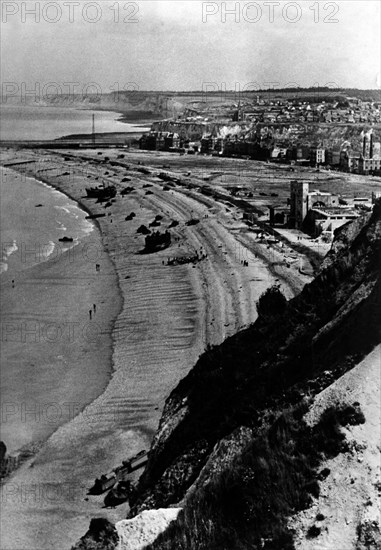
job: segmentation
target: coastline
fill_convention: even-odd
[[[87,499],[86,493],[97,475],[108,471],[133,454],[149,446],[157,426],[165,399],[176,384],[189,370],[208,344],[217,344],[256,318],[255,303],[261,293],[275,280],[265,263],[248,250],[244,253],[250,264],[249,269],[243,267],[234,231],[243,224],[234,219],[235,214],[226,214],[224,206],[214,202],[215,213],[211,214],[210,207],[177,190],[167,193],[151,176],[143,177],[137,166],[131,166],[132,176],[139,189],[137,193],[126,198],[119,196],[103,218],[94,220],[101,231],[103,247],[116,270],[118,282],[124,301],[112,331],[113,353],[113,371],[105,390],[81,412],[53,433],[33,461],[22,466],[11,478],[9,487],[37,485],[43,493],[65,486],[74,494],[60,494],[56,500],[41,499],[37,508],[35,502],[21,502],[16,499],[9,500],[6,507],[7,525],[18,525],[17,535],[12,527],[7,543],[8,549],[45,549],[69,547],[85,532],[91,517],[102,515],[115,522],[126,517],[126,506],[113,510],[101,510],[104,495]],[[62,154],[40,151],[20,150],[6,155],[25,159],[48,156],[47,168],[51,167],[50,177],[36,173],[35,177],[57,189],[76,201],[84,211],[95,213],[105,212],[103,205],[91,202],[83,204],[81,192],[84,185],[94,185],[106,166],[94,163],[82,155],[67,162]],[[172,248],[153,255],[139,255],[143,242],[136,232],[141,223],[148,225],[159,212],[167,223],[174,218],[181,224],[173,230],[174,240]],[[197,264],[173,267],[163,265],[169,254],[188,254],[201,247],[207,250],[209,259]],[[124,168],[117,165],[108,176],[109,181],[118,185]],[[187,227],[186,223],[193,215],[203,220],[199,225]],[[136,220],[127,223],[124,216],[132,210],[137,213]],[[156,193],[147,196],[144,185],[150,185]],[[28,171],[33,165],[20,166],[20,171]],[[72,172],[70,179],[63,175],[68,168]],[[83,176],[84,165],[89,179]],[[124,160],[131,165],[131,157]]]
[[[66,389],[60,400],[61,389],[55,388],[47,395],[57,409],[55,416],[53,412],[47,416],[47,401],[42,392],[36,394],[31,387],[18,391],[14,388],[14,413],[3,419],[2,437],[5,441],[10,455],[33,448],[40,447],[54,431],[67,422],[101,394],[112,376],[112,329],[123,306],[123,299],[111,259],[104,252],[102,260],[102,272],[96,275],[93,262],[89,260],[87,252],[93,249],[100,250],[103,246],[101,229],[96,219],[91,221],[95,229],[72,247],[63,250],[58,246],[51,258],[37,257],[38,262],[15,274],[4,272],[1,277],[2,311],[2,322],[9,333],[3,341],[3,361],[14,365],[15,354],[21,353],[17,369],[22,369],[21,363],[33,365],[33,378],[29,383],[37,385],[37,370],[44,381],[51,385],[50,377],[43,374],[44,364],[49,365],[49,370],[57,369],[57,379]],[[90,379],[87,388],[80,389],[71,376],[82,376],[86,372],[85,349],[90,358],[92,373],[96,367],[97,375]],[[96,328],[89,323],[88,310],[95,302],[102,313],[102,322],[111,327],[106,332],[100,324]],[[85,213],[90,213],[86,206],[51,182],[40,177],[34,180],[66,196]],[[12,432],[12,417],[18,417],[17,429],[23,429],[21,445],[9,444],[7,434]],[[101,337],[102,351],[95,354],[91,349],[96,340],[94,332]],[[107,296],[110,304],[100,305]],[[3,381],[9,376],[3,368]],[[15,281],[15,289],[11,283],[11,276]],[[62,372],[69,364],[71,368]],[[109,284],[114,279],[115,285]]]
[[[143,111],[135,112],[119,110],[117,106],[105,108],[91,107],[75,104],[69,106],[57,105],[38,105],[10,104],[5,102],[1,110],[3,120],[0,143],[2,147],[9,145],[13,147],[24,146],[31,144],[46,146],[52,144],[70,140],[86,142],[91,142],[93,138],[91,127],[91,113],[95,114],[95,127],[97,140],[105,142],[113,140],[134,140],[150,129],[153,119],[151,113]],[[67,114],[67,120],[62,116],[64,124],[60,126],[55,126],[50,130],[33,133],[28,117],[31,109],[38,122],[40,116],[39,111],[47,111],[45,117],[50,128],[52,115],[59,117],[62,111]],[[26,112],[25,119],[26,123],[23,127],[19,124],[14,125],[10,119],[9,111],[14,118],[13,110],[17,111],[15,119],[23,121],[23,108]]]
[[[93,220],[94,230],[76,245],[58,256],[29,267],[17,275],[15,290],[11,285],[11,274],[6,272],[1,276],[2,314],[2,325],[25,326],[33,332],[34,326],[38,325],[38,335],[31,334],[29,341],[20,341],[19,332],[15,336],[15,341],[2,344],[3,363],[2,381],[11,393],[7,401],[8,416],[2,419],[2,437],[6,442],[9,437],[19,434],[12,445],[7,444],[9,456],[21,457],[11,465],[15,467],[1,483],[2,515],[1,522],[2,542],[7,548],[34,547],[33,540],[27,541],[27,533],[33,533],[33,526],[25,527],[23,541],[20,511],[36,513],[45,497],[55,505],[64,498],[70,502],[81,486],[80,482],[67,486],[68,495],[61,494],[60,484],[55,485],[48,464],[38,473],[37,464],[43,452],[49,461],[55,455],[47,450],[48,441],[63,426],[69,423],[99,397],[108,385],[113,373],[113,329],[116,319],[123,307],[123,301],[113,263],[106,252],[102,253],[100,273],[96,273],[93,261],[86,256],[86,251],[104,251],[100,226]],[[86,206],[51,182],[36,178],[45,185],[64,194],[86,213],[90,212]],[[90,322],[88,312],[93,303],[97,304],[97,316]],[[24,383],[15,385],[14,381],[21,379]],[[39,548],[38,538],[34,546]],[[11,538],[5,537],[9,531]],[[17,533],[13,530],[18,524]]]

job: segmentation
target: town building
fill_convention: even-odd
[[[322,192],[318,190],[309,191],[309,183],[300,181],[292,180],[290,186],[290,224],[297,229],[302,227],[310,210],[314,208],[339,207],[339,200],[338,196],[327,192]]]
[[[283,226],[287,225],[289,218],[289,212],[284,205],[276,205],[272,206],[269,206],[269,222],[270,226],[280,225]]]
[[[321,148],[317,148],[316,151],[316,164],[324,164],[325,162],[325,149]]]
[[[333,231],[345,223],[356,218],[360,215],[355,209],[348,206],[340,206],[339,196],[326,192],[322,192],[318,190],[310,191],[308,182],[298,181],[293,180],[290,185],[290,210],[289,225],[294,228],[303,229],[315,236],[319,236],[324,231],[327,237],[333,237]],[[274,213],[274,222],[275,220],[275,211]]]
[[[306,217],[308,209],[307,208],[307,197],[309,190],[309,184],[306,182],[297,181],[293,180],[290,184],[290,224],[292,227],[299,228],[301,227]]]
[[[181,147],[182,145],[179,135],[177,133],[167,132],[152,132],[148,134],[143,134],[139,140],[139,148],[143,150],[155,150],[164,151],[175,150]]]
[[[332,240],[334,231],[346,223],[355,219],[360,215],[354,208],[333,207],[329,207],[327,208],[313,208],[308,212],[305,224],[307,231],[315,237],[317,237],[323,234],[328,240]]]
[[[365,158],[361,157],[359,160],[358,165],[358,170],[359,174],[367,175],[371,173],[372,174],[381,174],[381,160],[379,157],[378,159],[374,158]]]

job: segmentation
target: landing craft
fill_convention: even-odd
[[[148,460],[148,451],[143,450],[128,460],[122,462],[122,464],[110,472],[106,474],[101,475],[101,477],[96,479],[94,485],[90,488],[88,493],[98,495],[112,488],[118,482],[122,482],[126,481],[127,475],[132,472],[145,466]]]
[[[106,187],[104,186],[85,188],[87,194],[87,198],[96,198],[100,201],[109,199],[115,197],[117,190],[116,192],[116,187],[112,185]]]
[[[96,479],[94,484],[91,488],[90,487],[89,494],[100,494],[113,487],[115,484],[117,480],[116,476],[113,472],[109,474],[101,475],[101,477]]]

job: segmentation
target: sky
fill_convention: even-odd
[[[198,0],[111,1],[107,0],[11,1],[2,0],[1,71],[3,90],[34,89],[37,85],[42,90],[57,87],[63,91],[88,89],[103,93],[126,89],[154,90],[251,89],[286,87],[291,85],[372,88],[380,88],[380,2],[376,0],[296,1],[276,1],[205,2]]]

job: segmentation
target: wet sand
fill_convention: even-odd
[[[87,237],[82,239],[81,243],[66,252],[59,251],[53,260],[45,261],[18,273],[13,287],[11,279],[14,275],[2,274],[1,281],[2,326],[1,373],[2,390],[8,399],[3,404],[2,437],[11,453],[39,440],[45,440],[61,425],[65,423],[97,397],[107,383],[111,375],[112,338],[111,331],[116,317],[123,303],[118,292],[116,273],[106,253],[102,259],[100,273],[96,272],[94,262],[89,259],[87,252],[102,247],[99,233],[94,231]],[[93,309],[95,303],[97,310],[90,318],[89,311]]]
[[[36,550],[69,548],[85,532],[92,517],[105,516],[114,521],[126,517],[126,504],[112,510],[102,510],[103,496],[86,498],[86,492],[97,476],[108,471],[133,454],[148,446],[156,428],[164,401],[171,390],[193,365],[207,344],[216,344],[256,318],[256,302],[262,292],[275,281],[266,264],[236,238],[244,228],[238,214],[215,201],[211,204],[178,190],[165,191],[154,175],[142,175],[131,156],[125,160],[132,182],[119,184],[127,169],[94,162],[97,152],[78,152],[78,157],[65,161],[63,156],[50,152],[8,151],[7,159],[46,157],[43,173],[37,175],[81,202],[93,213],[106,213],[105,217],[98,219],[104,247],[115,267],[124,305],[113,328],[112,376],[103,393],[72,420],[55,431],[43,446],[33,462],[26,464],[14,474],[4,488],[2,537],[5,548]],[[171,230],[172,243],[169,249],[152,254],[140,254],[145,239],[135,231],[142,224],[148,225],[158,213],[163,217],[160,229],[166,228],[173,219],[180,224]],[[130,184],[137,190],[124,198],[119,195],[109,208],[83,198],[85,186],[99,184],[101,175],[120,189]],[[194,265],[166,266],[168,257],[193,253],[202,247],[208,258]],[[285,277],[282,287],[288,296],[294,295]],[[192,217],[201,220],[196,226],[185,225]],[[132,221],[125,221],[125,217],[133,211],[137,215]],[[107,155],[116,159],[117,151],[107,151]],[[79,388],[88,385],[85,375]],[[37,498],[31,487],[38,488]],[[63,175],[66,170],[70,172],[70,177]],[[147,194],[148,183],[152,194]],[[109,372],[110,364],[103,367]],[[245,258],[249,266],[242,265]]]

